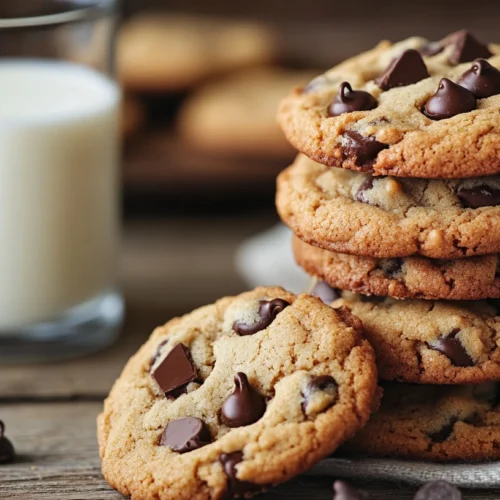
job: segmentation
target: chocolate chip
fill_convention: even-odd
[[[438,480],[427,483],[419,489],[414,498],[414,500],[462,500],[462,495],[459,489],[458,489],[451,484],[443,480]]]
[[[372,136],[368,136],[366,137],[355,131],[346,131],[343,136],[345,140],[343,146],[343,154],[344,158],[351,157],[355,157],[355,163],[358,167],[372,162],[377,156],[379,152],[389,147],[388,145],[379,142]]]
[[[446,78],[442,78],[440,82],[437,90],[435,94],[431,96],[424,106],[423,113],[429,118],[433,120],[439,120],[449,118],[462,113],[470,112],[476,108],[476,100],[474,96],[470,91]]]
[[[327,283],[324,281],[318,281],[311,292],[311,295],[320,299],[326,304],[330,304],[341,297],[341,293],[339,289],[333,288]]]
[[[449,336],[440,338],[430,344],[428,344],[430,348],[435,350],[443,354],[448,357],[454,366],[463,367],[469,367],[474,366],[474,361],[467,352],[460,341],[456,336],[460,330],[458,329],[454,329]]]
[[[457,82],[461,86],[466,88],[474,94],[476,98],[480,99],[489,97],[500,93],[500,71],[494,67],[484,59],[476,59],[469,70],[468,70],[461,76]]]
[[[337,94],[333,102],[328,109],[328,115],[332,117],[338,116],[342,114],[357,111],[371,110],[377,107],[377,101],[370,93],[363,91],[357,91],[352,89],[351,85],[347,82],[343,82],[340,86]]]
[[[303,393],[304,400],[302,404],[303,413],[307,413],[307,408],[310,403],[313,396],[319,392],[325,392],[335,397],[331,401],[330,406],[334,403],[337,395],[337,384],[335,380],[332,376],[327,375],[323,375],[314,377],[309,381],[304,390]],[[327,409],[325,407],[323,410]]]
[[[403,259],[399,258],[392,259],[386,259],[379,261],[378,266],[388,278],[393,278],[401,272],[403,264]]]
[[[223,403],[221,411],[221,417],[224,424],[231,428],[249,425],[259,420],[265,412],[266,408],[265,399],[249,383],[246,374],[239,372],[234,377],[235,386],[234,390]]]
[[[420,53],[412,49],[404,51],[399,57],[393,60],[385,72],[376,81],[377,85],[382,89],[386,91],[393,88],[410,85],[429,77],[429,73]]]
[[[489,206],[495,206],[500,205],[500,189],[485,185],[480,185],[472,188],[458,188],[457,192],[457,196],[461,201],[463,206],[467,208],[477,208]]]
[[[347,483],[343,481],[335,481],[333,485],[334,496],[332,500],[368,500],[368,493],[364,491],[355,489]]]
[[[165,395],[172,396],[176,396],[185,391],[187,384],[197,379],[197,373],[191,358],[188,348],[182,344],[177,344],[166,356],[159,365],[152,370],[151,375]]]
[[[374,181],[373,177],[369,177],[361,184],[357,191],[355,195],[355,200],[364,203],[368,203],[368,199],[366,197],[366,192],[372,189]]]
[[[15,453],[14,448],[11,442],[4,436],[5,427],[4,423],[0,419],[0,464],[5,464],[9,463],[13,461],[15,457]]]
[[[169,447],[175,452],[183,453],[195,450],[210,443],[212,439],[208,429],[202,420],[194,417],[186,417],[169,422],[163,432],[160,441],[160,445]]]
[[[290,303],[282,299],[274,299],[270,301],[261,301],[260,303],[259,312],[260,320],[250,325],[242,322],[235,322],[233,325],[233,330],[241,336],[254,334],[268,327],[274,320],[280,312],[290,305]]]
[[[224,472],[228,479],[228,489],[230,494],[235,495],[240,495],[261,489],[261,487],[250,482],[238,480],[236,476],[237,472],[236,466],[243,461],[243,453],[240,451],[230,453],[221,455],[219,459],[223,467]]]
[[[447,38],[453,42],[453,49],[449,59],[450,63],[455,64],[460,64],[465,62],[472,61],[477,58],[488,58],[492,56],[492,54],[486,45],[478,41],[472,34],[465,30],[463,30],[452,34]]]
[[[458,417],[452,417],[449,422],[446,423],[442,428],[435,432],[428,434],[432,441],[437,443],[441,443],[445,441],[452,435],[454,428],[455,423],[458,421]]]

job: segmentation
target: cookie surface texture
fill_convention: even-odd
[[[370,345],[362,336],[358,320],[345,310],[335,310],[309,295],[295,296],[279,288],[258,288],[253,291],[234,297],[225,298],[156,329],[150,338],[130,360],[112,390],[98,419],[98,435],[104,476],[113,487],[135,499],[216,499],[248,495],[295,476],[332,452],[367,421],[378,395],[374,354]]]
[[[421,299],[474,300],[500,297],[500,277],[498,273],[499,255],[490,255],[454,260],[429,259],[424,257],[416,256],[403,258],[381,259],[337,253],[308,245],[295,237],[293,243],[294,254],[297,262],[308,274],[325,281],[332,287],[367,295],[387,296],[400,299]]]
[[[460,178],[482,176],[500,173],[500,85],[497,71],[500,67],[500,46],[472,41],[470,34],[459,32],[442,41],[437,54],[427,48],[433,45],[426,39],[414,37],[395,44],[383,41],[374,49],[345,61],[314,80],[303,89],[292,92],[280,105],[278,119],[290,143],[311,158],[326,165],[391,176],[430,178]],[[487,93],[477,86],[473,75],[476,58],[485,61],[479,70],[489,64],[494,70],[488,69]]]
[[[342,291],[341,298],[332,303],[334,307],[346,307],[362,321],[366,337],[372,344],[377,356],[380,379],[386,380],[428,384],[473,384],[500,379],[500,313],[498,300],[462,301],[399,300],[380,297],[367,297]]]
[[[498,459],[500,455],[500,409],[498,405],[499,383],[462,386],[447,386],[400,384],[383,383],[384,395],[379,411],[373,415],[366,427],[357,434],[354,439],[346,444],[345,449],[349,454],[375,456],[396,457],[436,461],[440,462],[469,460],[480,461]]]
[[[500,207],[496,198],[488,196],[486,201],[468,195],[476,190],[500,191],[500,178],[496,176],[481,179],[441,180],[376,178],[347,170],[324,166],[300,154],[293,164],[278,176],[276,204],[281,218],[303,242],[336,252],[383,258],[403,257],[417,255],[438,259],[456,259],[478,255],[500,253]]]

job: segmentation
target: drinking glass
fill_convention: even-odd
[[[119,232],[118,173],[119,148],[118,115],[121,94],[113,78],[116,2],[112,0],[23,0],[22,2],[6,1],[0,7],[0,362],[13,362],[56,359],[83,355],[108,345],[117,337],[123,314],[123,300],[116,287],[116,255]]]

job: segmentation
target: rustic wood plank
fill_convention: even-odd
[[[63,403],[25,404],[0,405],[0,418],[6,422],[8,434],[14,443],[19,455],[15,464],[0,466],[0,499],[47,500],[96,500],[119,499],[123,497],[111,489],[102,478],[95,434],[95,419],[103,404],[97,402],[67,402]],[[306,498],[310,500],[331,500],[331,478],[301,477],[258,497],[263,500],[276,500],[280,499],[297,500]],[[370,491],[374,500],[408,500],[412,498],[414,489],[407,486],[373,482],[362,486]],[[499,497],[498,492],[475,492],[466,496],[467,499],[482,500],[491,500]]]

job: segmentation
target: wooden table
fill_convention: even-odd
[[[244,291],[245,285],[236,273],[233,264],[233,253],[241,239],[274,223],[275,217],[258,215],[228,218],[181,218],[152,222],[131,222],[127,224],[121,258],[122,284],[127,302],[127,317],[121,338],[112,348],[92,356],[70,362],[42,365],[0,367],[0,418],[6,422],[8,436],[14,443],[19,457],[14,464],[0,467],[0,499],[21,498],[25,500],[120,499],[121,495],[111,489],[101,476],[95,431],[95,419],[102,406],[102,401],[126,360],[149,335],[154,326],[165,322],[171,317],[188,311],[197,306],[211,302],[220,296]],[[331,500],[331,478],[301,477],[258,498],[264,499],[294,499]],[[372,499],[399,500],[412,498],[412,489],[404,485],[377,483],[364,485],[372,494]],[[465,498],[484,499],[500,498],[498,493],[476,492]]]

